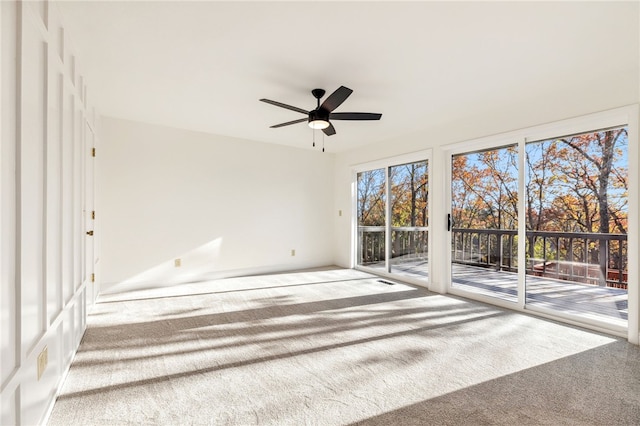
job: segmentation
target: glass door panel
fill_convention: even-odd
[[[518,238],[517,234],[518,222],[518,155],[517,144],[505,147],[495,148],[479,152],[472,152],[457,154],[452,157],[451,172],[451,267],[452,287],[514,302],[518,300],[518,258],[517,254]]]
[[[387,271],[386,260],[386,184],[385,169],[376,169],[357,173],[357,220],[358,226],[357,265]]]
[[[391,214],[391,242],[390,265],[392,273],[408,276],[424,280],[428,278],[428,171],[428,161],[424,161],[394,166],[389,168]]]
[[[527,304],[555,310],[566,314],[601,320],[627,326],[627,294],[628,134],[626,126],[599,131],[529,143],[526,148],[526,221],[527,237],[526,242],[527,274],[525,282]]]

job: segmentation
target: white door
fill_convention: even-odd
[[[98,296],[99,290],[95,276],[95,243],[96,239],[95,230],[95,178],[94,174],[95,166],[95,136],[90,126],[85,123],[84,153],[85,157],[84,178],[84,206],[85,242],[84,265],[87,296],[87,302],[92,305]]]

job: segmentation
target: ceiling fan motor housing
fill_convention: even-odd
[[[309,112],[309,122],[316,121],[316,120],[329,121],[329,111],[325,110],[321,108],[319,108]]]

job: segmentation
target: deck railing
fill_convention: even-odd
[[[627,236],[623,234],[610,234],[566,232],[526,231],[527,247],[525,270],[527,274],[553,278],[588,284],[626,289],[628,284],[627,267]],[[452,228],[451,258],[454,263],[490,268],[500,271],[517,271],[517,230],[476,229]],[[428,227],[392,227],[390,254],[394,262],[424,260],[428,260]],[[386,254],[385,226],[359,226],[359,235],[358,260],[361,265],[373,264],[385,261]]]
[[[627,272],[627,234],[567,232],[526,231],[526,262],[525,269],[527,274],[548,277],[582,283],[626,289],[628,281]],[[452,261],[456,263],[480,266],[505,271],[517,271],[517,230],[475,229],[453,228],[452,233]]]
[[[391,257],[396,263],[403,262],[420,261],[428,259],[428,227],[391,227]],[[358,229],[360,242],[358,256],[359,264],[363,265],[379,263],[384,261],[386,257],[386,247],[385,226],[360,226]]]

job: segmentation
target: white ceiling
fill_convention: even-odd
[[[329,94],[342,84],[354,90],[350,98],[335,111],[382,112],[381,122],[334,122],[338,134],[325,139],[328,152],[337,152],[465,119],[490,105],[519,105],[537,98],[578,92],[594,82],[613,81],[638,69],[638,17],[627,16],[636,4],[562,2],[548,3],[500,2],[222,2],[79,1],[57,2],[77,53],[81,70],[86,76],[89,97],[102,115],[254,140],[310,148],[312,132],[304,123],[273,130],[269,126],[303,117],[299,114],[257,101],[263,97],[307,109],[316,107],[310,89],[323,87]]]

